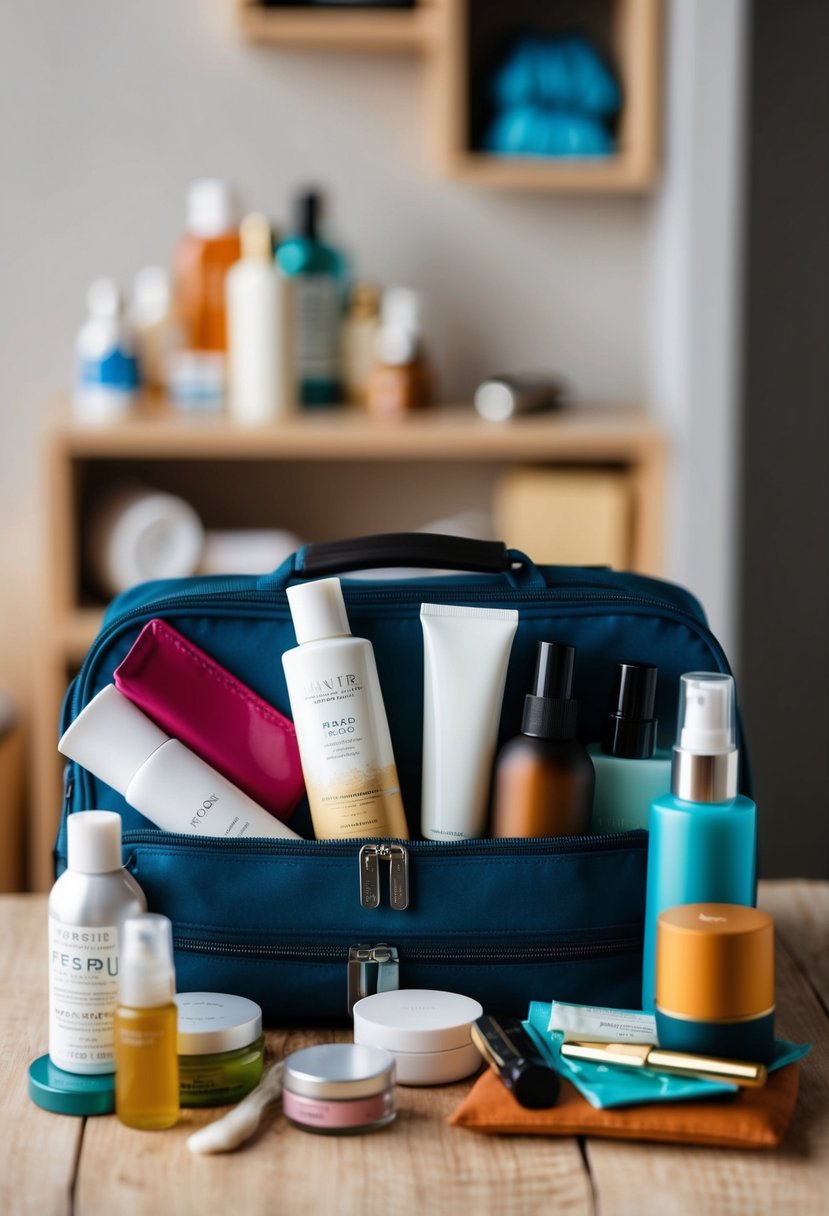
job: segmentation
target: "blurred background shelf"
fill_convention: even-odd
[[[590,559],[657,574],[661,571],[665,438],[642,409],[630,406],[586,406],[494,424],[480,420],[470,405],[435,408],[386,424],[347,408],[301,413],[272,426],[245,428],[221,416],[182,416],[161,399],[148,397],[133,416],[98,427],[74,422],[64,404],[47,433],[44,450],[49,525],[44,606],[47,618],[37,662],[37,710],[32,751],[32,885],[42,889],[51,883],[51,847],[60,810],[61,760],[55,745],[62,697],[100,626],[105,604],[88,568],[88,526],[103,495],[128,481],[181,496],[195,508],[206,529],[284,528],[308,540],[412,529],[471,508],[510,534],[498,537],[544,561],[570,561],[570,543]],[[331,511],[332,485],[359,491],[338,494],[336,514]]]
[[[424,0],[410,8],[346,7],[297,7],[259,4],[252,0],[238,0],[238,22],[245,36],[253,42],[284,48],[338,50],[358,52],[418,52],[430,45],[434,35],[434,5]]]

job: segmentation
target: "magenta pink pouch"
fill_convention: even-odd
[[[167,733],[179,740],[278,819],[287,820],[302,795],[304,786],[294,724],[160,618],[146,623],[131,649],[114,673],[115,686]]]

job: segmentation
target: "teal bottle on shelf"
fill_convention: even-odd
[[[655,1010],[655,962],[657,917],[668,908],[691,903],[723,903],[753,906],[755,901],[756,809],[754,801],[737,793],[738,761],[734,683],[731,676],[712,673],[691,673],[681,676],[678,738],[672,761],[671,790],[653,800],[649,814],[649,844],[643,964],[642,1009]]]
[[[321,240],[319,235],[320,195],[312,191],[298,197],[297,231],[278,245],[275,257],[280,270],[292,281],[294,291],[297,388],[299,404],[305,408],[338,404],[342,399],[340,356],[340,340],[347,269],[344,256]]]

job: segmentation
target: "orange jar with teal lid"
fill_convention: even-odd
[[[657,929],[655,1014],[659,1045],[665,1049],[719,1057],[769,1063],[774,1052],[774,924],[771,917],[756,908],[732,904],[698,903],[669,908],[658,916]]]
[[[265,1047],[261,1009],[255,1001],[225,993],[194,992],[178,994],[175,998],[178,1009],[178,1042],[180,1101],[181,1107],[209,1107],[237,1103],[258,1085],[264,1069]]]

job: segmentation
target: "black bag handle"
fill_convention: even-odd
[[[471,539],[447,535],[415,532],[380,534],[348,539],[308,544],[298,552],[297,574],[310,578],[367,568],[400,567],[438,568],[487,573],[501,573],[510,569],[508,550],[502,542]]]
[[[416,532],[379,534],[342,540],[311,543],[302,547],[276,571],[260,580],[260,587],[281,588],[294,578],[311,579],[341,574],[360,569],[391,567],[437,568],[508,576],[510,582],[546,586],[544,577],[535,565],[520,551],[507,548],[503,542],[472,539],[441,534]]]

